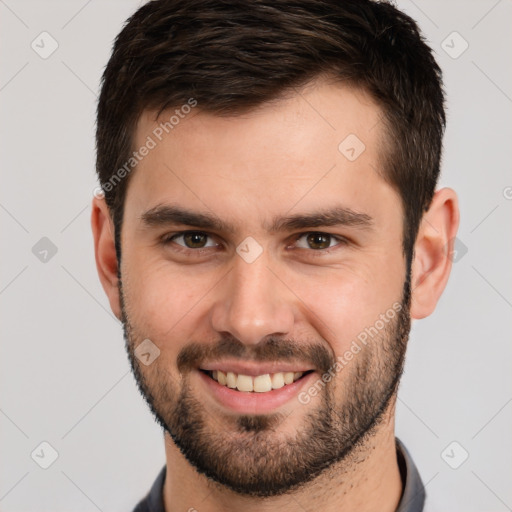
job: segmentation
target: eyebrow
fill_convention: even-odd
[[[268,232],[273,233],[302,229],[332,226],[354,227],[359,229],[370,230],[373,225],[373,217],[361,212],[357,212],[343,206],[336,206],[332,208],[306,213],[274,217],[270,223],[264,226]],[[229,233],[233,234],[237,231],[235,226],[208,212],[196,212],[177,205],[165,204],[160,204],[142,213],[140,218],[144,227],[152,228],[178,224],[190,226],[195,228]]]

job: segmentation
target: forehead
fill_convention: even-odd
[[[151,139],[155,145],[137,165],[127,191],[126,208],[139,213],[161,203],[180,202],[204,211],[208,209],[242,223],[249,223],[252,216],[269,217],[293,209],[304,211],[335,200],[356,211],[365,206],[375,210],[375,198],[397,201],[397,197],[380,175],[382,171],[382,138],[384,126],[380,121],[382,113],[377,104],[364,91],[343,85],[316,82],[282,100],[266,104],[246,114],[222,117],[202,111],[200,102],[193,109],[174,107],[156,119],[155,112],[145,111],[139,119],[134,139],[134,149],[142,147]]]

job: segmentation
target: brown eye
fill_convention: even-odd
[[[191,232],[184,235],[183,236],[184,241],[187,247],[192,248],[200,248],[204,247],[207,241],[208,236],[202,233]]]
[[[331,236],[327,234],[321,233],[311,233],[307,235],[307,242],[310,248],[317,250],[329,248],[331,240]]]
[[[206,233],[197,231],[188,231],[173,235],[173,236],[164,238],[164,243],[168,243],[173,242],[183,247],[190,249],[199,249],[211,247],[215,247],[217,244],[211,240],[211,236]]]
[[[306,249],[316,251],[320,253],[324,251],[328,253],[328,249],[332,249],[338,246],[346,245],[349,242],[343,237],[321,232],[310,232],[308,233],[304,233],[296,239],[295,246],[301,249]]]

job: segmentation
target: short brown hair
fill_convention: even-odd
[[[194,97],[200,110],[219,115],[237,115],[277,98],[325,74],[369,92],[383,111],[383,131],[386,136],[388,149],[383,157],[383,177],[400,193],[404,211],[403,249],[409,265],[420,222],[432,199],[439,174],[445,118],[441,71],[414,21],[389,3],[366,0],[152,0],[140,8],[127,22],[115,41],[112,55],[104,72],[97,113],[97,171],[115,227],[116,249],[119,262],[121,257],[120,238],[125,197],[130,174],[108,190],[104,186],[130,157],[136,123],[144,109],[154,109],[161,113],[168,108],[182,106]]]

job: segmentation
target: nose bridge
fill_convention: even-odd
[[[218,332],[228,332],[245,344],[257,344],[268,335],[286,334],[292,330],[294,319],[293,304],[285,286],[277,278],[273,271],[268,268],[269,264],[268,258],[264,251],[255,261],[249,263],[237,255],[233,263],[233,267],[220,287],[212,317],[213,328]]]

